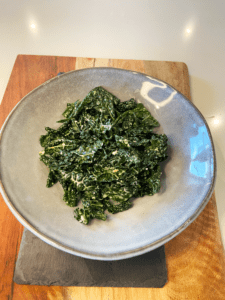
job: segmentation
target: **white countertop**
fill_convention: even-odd
[[[222,237],[225,246],[225,157],[225,77],[224,73],[225,61],[225,2],[221,0],[208,1],[182,0],[169,1],[165,0],[154,1],[150,0],[116,0],[112,1],[104,0],[44,0],[22,0],[18,1],[8,0],[0,0],[0,102],[3,97],[17,54],[24,54],[87,57],[114,58],[186,62],[189,70],[192,98],[193,102],[202,113],[208,122],[214,141],[217,159],[217,169],[216,198]]]

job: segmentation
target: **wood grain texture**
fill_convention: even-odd
[[[111,288],[89,287],[57,287],[16,285],[12,280],[15,263],[23,230],[22,226],[13,216],[5,204],[2,198],[0,198],[0,230],[1,234],[0,259],[0,299],[29,300],[62,299],[69,300],[73,299],[80,300],[86,299],[107,300],[145,299],[158,300],[184,300],[188,299],[215,300],[225,299],[225,256],[221,241],[215,198],[214,192],[206,207],[197,219],[184,231],[171,241],[166,244],[166,251],[168,274],[168,282],[163,289],[139,288]],[[94,58],[80,58],[19,55],[16,61],[0,109],[0,127],[11,110],[20,99],[30,91],[48,79],[55,76],[59,72],[65,72],[75,69],[95,67],[113,67],[126,69],[144,73],[162,80],[173,86],[190,99],[190,92],[188,72],[187,66],[183,63],[169,62],[142,61]]]

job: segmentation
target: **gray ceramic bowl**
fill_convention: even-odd
[[[214,188],[216,167],[214,147],[209,129],[201,113],[181,94],[167,84],[144,74],[113,68],[94,68],[69,72],[52,79],[37,88],[22,99],[9,115],[2,128],[0,145],[1,149],[0,157],[1,163],[1,192],[8,206],[19,221],[32,232],[47,243],[64,251],[87,258],[103,260],[117,260],[139,255],[154,249],[169,241],[186,228],[200,213],[208,202]],[[45,133],[45,126],[56,128],[60,125],[55,122],[60,119],[67,103],[82,99],[96,86],[102,86],[122,100],[127,100],[133,97],[139,102],[143,103],[161,125],[158,131],[167,135],[169,140],[169,159],[163,164],[162,187],[159,193],[151,197],[147,196],[135,200],[132,209],[115,215],[110,215],[106,221],[93,220],[89,226],[78,223],[73,216],[73,208],[66,206],[62,199],[63,193],[62,187],[58,184],[49,189],[45,187],[49,169],[39,159],[39,153],[42,149],[39,143],[39,136]]]

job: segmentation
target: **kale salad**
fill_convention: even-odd
[[[113,214],[124,211],[132,207],[133,199],[147,195],[152,195],[159,192],[161,171],[159,163],[167,159],[167,136],[163,134],[156,134],[152,130],[160,124],[141,103],[137,103],[133,98],[123,102],[100,86],[92,89],[82,101],[78,100],[74,103],[68,103],[63,115],[64,119],[58,121],[62,125],[57,129],[45,128],[47,134],[40,137],[40,143],[44,150],[39,153],[40,159],[49,169],[49,173],[47,181],[47,188],[51,187],[58,182],[62,185],[64,192],[63,199],[68,206],[75,207],[74,216],[80,223],[87,224],[92,219],[106,220],[107,216],[106,211]]]

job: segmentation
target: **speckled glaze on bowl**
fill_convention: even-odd
[[[49,244],[69,253],[88,258],[102,260],[118,260],[142,254],[152,250],[169,241],[186,228],[201,212],[210,198],[215,184],[216,163],[212,138],[205,120],[201,114],[192,103],[168,84],[143,74],[125,70],[112,68],[91,68],[66,73],[48,81],[34,90],[22,99],[9,115],[1,130],[0,153],[0,186],[5,202],[19,221],[32,232]],[[163,163],[162,186],[160,192],[152,197],[146,196],[134,200],[132,208],[125,212],[113,215],[109,214],[107,221],[93,220],[90,225],[86,226],[77,222],[73,216],[73,208],[66,206],[62,199],[63,191],[61,185],[57,184],[50,189],[46,188],[48,169],[39,159],[39,153],[42,149],[39,143],[39,136],[45,133],[45,126],[56,128],[60,125],[55,122],[60,119],[67,103],[82,99],[96,86],[102,86],[123,101],[132,97],[143,104],[161,124],[157,132],[167,134],[169,141],[169,159]]]

